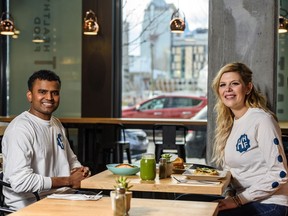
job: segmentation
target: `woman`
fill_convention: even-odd
[[[267,108],[265,98],[255,88],[252,81],[252,71],[245,65],[241,63],[230,63],[221,68],[212,83],[212,87],[217,96],[217,101],[215,107],[217,113],[215,139],[213,157],[214,162],[219,166],[223,166],[225,170],[230,171],[232,175],[231,186],[226,194],[225,199],[219,201],[219,215],[247,216],[260,215],[283,216],[288,215],[288,204],[287,163],[283,147],[281,136],[281,131],[275,115]]]

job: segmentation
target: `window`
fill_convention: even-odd
[[[81,1],[76,0],[64,1],[52,1],[24,0],[20,3],[16,0],[10,0],[10,10],[15,21],[16,28],[21,31],[17,38],[10,38],[10,51],[9,56],[11,59],[10,63],[9,86],[9,110],[8,114],[13,115],[18,114],[27,109],[29,105],[25,95],[27,88],[27,79],[35,70],[46,69],[52,70],[59,74],[63,84],[61,91],[61,105],[55,113],[59,116],[81,116],[81,62],[82,12]],[[33,42],[31,39],[43,39],[43,43]],[[69,10],[67,10],[67,4],[69,4]],[[73,23],[73,25],[67,25],[67,23]]]
[[[288,84],[288,69],[287,71],[288,60],[287,55],[288,51],[287,47],[288,41],[288,33],[280,33],[278,39],[278,56],[277,87],[277,113],[276,111],[277,116],[280,121],[287,121],[288,119],[288,108],[287,110],[288,102],[288,96],[287,92]],[[288,11],[288,1],[286,0],[282,0],[284,1],[280,1],[280,15],[285,15],[287,19],[287,15],[284,11]]]
[[[201,96],[206,97],[207,93],[206,82],[201,81],[207,78],[208,48],[208,0],[147,0],[142,1],[138,0],[127,0],[123,2],[123,27],[122,82],[122,107],[132,107],[158,95],[165,95],[177,93],[178,95]],[[170,102],[168,100],[164,103],[162,100],[152,101],[141,105],[140,110],[161,109],[165,107],[186,107],[196,105],[200,102],[183,98],[179,98]],[[172,13],[178,8],[185,14],[186,28],[183,34],[170,33],[170,21]]]

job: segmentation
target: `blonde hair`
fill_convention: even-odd
[[[217,97],[216,102],[214,109],[217,112],[214,143],[213,150],[212,161],[216,163],[217,166],[222,166],[224,161],[224,150],[233,125],[234,115],[230,109],[224,105],[220,98],[219,91],[220,80],[223,74],[229,72],[238,72],[245,86],[249,85],[249,83],[253,83],[252,80],[252,72],[246,65],[242,63],[234,62],[235,63],[230,63],[221,68],[214,79],[212,83],[212,88]],[[255,89],[253,84],[251,89],[248,95],[246,95],[245,102],[245,106],[253,108],[260,108],[269,113],[277,120],[275,114],[270,111],[267,107],[267,101],[264,95]]]

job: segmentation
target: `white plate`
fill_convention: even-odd
[[[221,179],[226,177],[227,173],[226,171],[219,171],[218,169],[219,175],[203,175],[195,174],[195,169],[188,169],[181,175],[183,175],[190,179],[197,180],[202,180],[213,181],[217,181]]]
[[[172,170],[174,174],[181,174],[185,172],[192,164],[190,163],[184,163],[184,169],[173,168]]]

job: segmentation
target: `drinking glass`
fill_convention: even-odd
[[[150,153],[145,153],[147,154],[143,154],[140,163],[140,178],[145,181],[154,180],[156,176],[156,164],[155,155]]]

